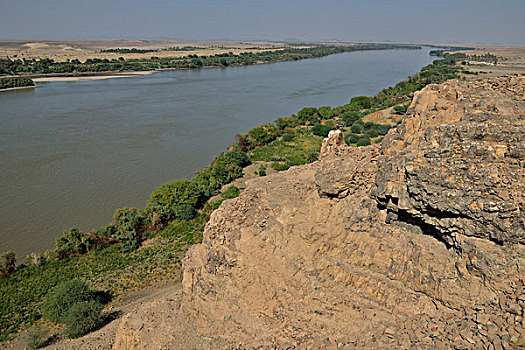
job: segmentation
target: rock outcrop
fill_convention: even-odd
[[[182,291],[175,290],[124,317],[115,340],[115,349],[164,349],[352,349],[356,348],[397,349],[507,349],[525,341],[524,228],[525,104],[524,98],[525,76],[513,76],[480,82],[452,82],[428,86],[415,96],[404,122],[387,135],[381,145],[356,148],[345,147],[336,139],[341,135],[334,133],[325,142],[321,161],[251,181],[238,198],[226,201],[213,214],[205,230],[203,243],[190,248],[185,259]]]

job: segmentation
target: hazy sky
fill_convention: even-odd
[[[494,43],[525,45],[525,0],[346,0],[256,0],[22,0],[0,0],[0,38],[93,39],[254,39],[283,40],[287,39],[316,40],[336,39],[341,40],[382,40],[428,42]]]

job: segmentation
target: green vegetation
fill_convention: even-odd
[[[0,77],[0,90],[3,89],[15,88],[22,87],[34,86],[34,82],[31,79],[23,77]]]
[[[70,280],[60,284],[53,290],[47,294],[44,302],[41,307],[43,317],[51,321],[64,323],[71,307],[76,303],[95,300],[96,301],[97,297],[95,293],[91,291],[85,282],[77,280]]]
[[[404,104],[406,105],[402,105],[394,106],[394,110],[395,114],[397,114],[402,115],[406,113],[408,109],[408,104]]]
[[[240,191],[238,187],[231,185],[233,186],[229,186],[225,191],[221,193],[221,196],[225,199],[232,199],[238,197],[240,193]]]
[[[222,199],[212,204],[208,203],[209,198],[216,195],[227,184],[243,175],[243,168],[256,161],[265,162],[278,171],[317,160],[323,137],[328,128],[340,127],[345,134],[345,140],[349,145],[364,146],[382,139],[391,126],[364,122],[361,117],[377,110],[406,103],[415,91],[431,83],[439,83],[447,79],[457,77],[460,68],[455,65],[460,57],[450,55],[423,68],[421,72],[392,87],[383,90],[373,97],[361,96],[352,98],[348,104],[336,107],[306,108],[290,116],[278,118],[274,124],[261,125],[244,134],[236,135],[237,142],[229,152],[220,155],[209,165],[196,173],[192,179],[179,179],[161,185],[152,193],[144,209],[122,208],[116,210],[113,223],[105,227],[85,233],[75,228],[67,230],[57,240],[56,249],[28,256],[28,265],[16,268],[14,253],[3,253],[0,260],[0,342],[7,339],[21,328],[34,323],[44,315],[53,320],[65,320],[65,311],[71,304],[67,298],[56,298],[54,305],[47,293],[57,293],[64,287],[58,287],[61,283],[73,280],[87,281],[90,287],[118,298],[160,280],[176,280],[184,253],[191,245],[201,242],[204,226],[213,210],[219,207],[223,200],[238,195],[238,188],[231,186],[222,193]],[[91,321],[96,322],[96,307],[84,305],[75,312],[92,316],[85,329],[91,329]],[[72,297],[83,299],[89,292],[79,287],[78,292],[70,293]],[[259,175],[267,170],[265,166],[258,170]],[[75,336],[77,330],[71,329],[70,335]]]
[[[27,348],[31,350],[41,348],[47,345],[50,339],[50,334],[48,330],[42,327],[34,327],[27,331],[25,340]]]
[[[99,297],[95,292],[91,291],[85,282],[77,280],[72,280],[63,282],[47,294],[44,302],[41,307],[43,317],[54,322],[66,323],[66,333],[71,337],[79,337],[84,335],[102,325],[103,317],[102,313],[103,305]]]
[[[267,174],[266,168],[262,163],[257,172],[257,174],[260,176],[266,176]]]
[[[327,137],[329,132],[334,128],[328,125],[318,124],[317,124],[312,128],[312,132],[313,134],[318,136]]]
[[[353,51],[370,50],[405,49],[417,49],[421,47],[410,45],[376,44],[360,44],[352,46],[319,45],[303,48],[288,48],[270,51],[252,53],[248,52],[237,55],[231,53],[224,53],[211,56],[203,56],[191,55],[184,57],[157,57],[134,59],[103,59],[93,58],[81,63],[78,59],[56,62],[52,59],[46,58],[38,59],[0,58],[0,75],[67,73],[98,72],[133,71],[164,69],[187,69],[249,65],[282,61],[292,61],[311,58],[316,58],[338,53]],[[155,50],[127,49],[107,49],[103,52],[128,53],[139,53],[157,51]],[[189,50],[183,48],[178,50],[182,51]]]
[[[472,54],[472,55],[461,53],[452,53],[446,52],[447,50],[432,50],[429,55],[440,57],[454,57],[455,60],[462,61],[480,62],[491,63],[497,65],[498,59],[497,61],[497,56],[492,54],[488,53],[481,55]]]
[[[66,333],[72,338],[80,337],[98,328],[103,324],[104,318],[102,313],[103,305],[95,300],[84,301],[78,302],[72,305],[65,317],[64,322],[66,325]]]

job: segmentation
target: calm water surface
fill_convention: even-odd
[[[161,72],[148,76],[92,81],[40,83],[41,87],[30,91],[5,92],[0,94],[1,220],[0,251],[12,249],[20,256],[54,247],[54,239],[64,230],[72,226],[87,230],[100,227],[110,222],[115,208],[126,206],[143,207],[149,195],[159,184],[173,179],[192,176],[193,172],[205,166],[219,153],[232,143],[235,133],[245,132],[261,123],[292,114],[305,106],[342,105],[355,95],[373,95],[383,88],[392,85],[417,71],[432,60],[427,49],[419,50],[366,51],[340,54],[318,59],[235,68]]]

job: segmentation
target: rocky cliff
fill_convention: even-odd
[[[509,76],[488,81],[456,82],[428,86],[415,96],[404,121],[387,135],[381,145],[357,148],[344,147],[338,132],[325,141],[320,161],[252,181],[238,198],[226,201],[213,214],[205,230],[203,243],[190,249],[184,261],[183,288],[163,295],[124,317],[115,340],[115,349],[231,349],[273,349],[434,348],[495,349],[510,348],[524,343],[525,323],[524,259],[525,255],[524,173],[525,158],[525,76]]]

